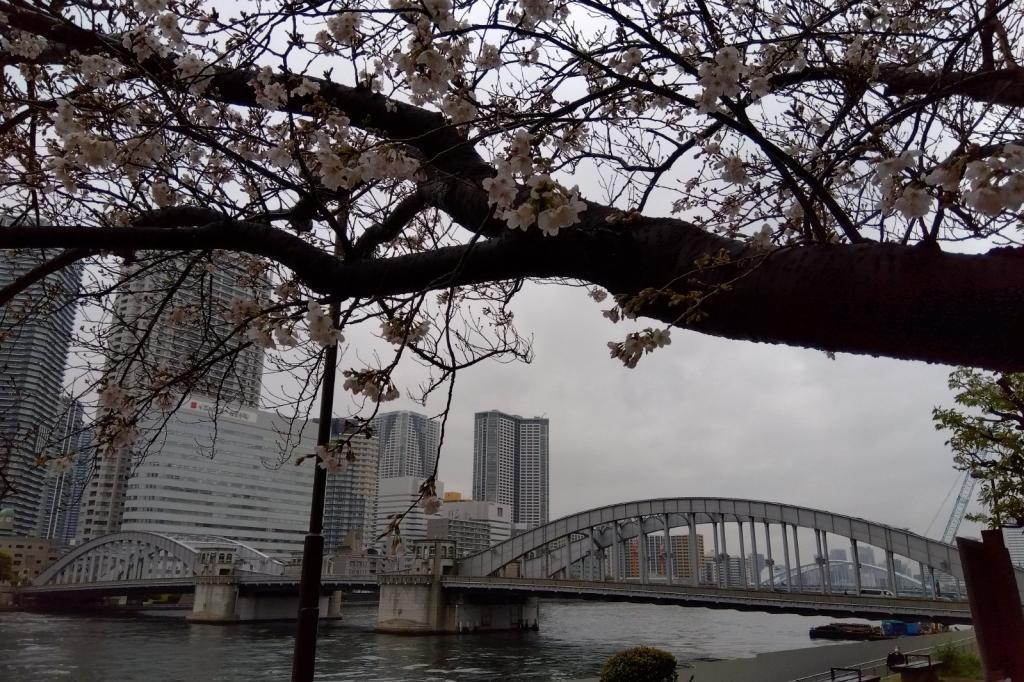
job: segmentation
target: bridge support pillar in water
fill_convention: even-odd
[[[455,564],[455,543],[447,540],[427,540],[414,543],[412,572],[379,576],[378,631],[399,634],[449,633],[483,631],[536,629],[539,624],[539,607],[537,598],[510,594],[480,595],[445,591],[441,576],[452,574]]]
[[[492,598],[471,596],[464,593],[449,593],[444,590],[440,581],[429,576],[415,575],[396,575],[381,578],[377,631],[398,634],[448,633],[538,629],[539,623],[539,605],[537,598],[502,595]]]
[[[189,622],[204,623],[226,623],[239,622],[238,607],[238,583],[237,578],[230,576],[197,576],[194,597],[192,614],[188,617]]]
[[[298,596],[294,594],[276,594],[270,593],[240,594],[238,582],[227,576],[197,578],[192,612],[188,618],[189,622],[211,624],[229,624],[250,622],[291,621],[296,619],[298,608]],[[320,620],[336,620],[341,618],[342,592],[320,596],[320,612],[325,615]]]

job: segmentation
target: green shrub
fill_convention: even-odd
[[[638,646],[613,655],[605,663],[601,669],[600,682],[671,682],[677,679],[676,670],[677,662],[674,656],[668,652],[655,648],[643,646]]]
[[[971,652],[962,651],[951,644],[947,644],[936,651],[936,657],[943,665],[943,675],[962,677],[981,680],[983,674],[981,661],[977,655]]]

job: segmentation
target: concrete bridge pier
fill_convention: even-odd
[[[493,597],[472,596],[462,593],[446,593],[440,581],[424,575],[396,575],[381,577],[377,631],[396,634],[456,633],[508,630],[526,630],[539,628],[539,603],[537,598],[513,595],[497,595]]]
[[[239,622],[238,607],[238,581],[236,576],[197,576],[196,580],[192,614],[188,618],[188,622],[221,624],[226,623]]]
[[[519,594],[469,595],[463,592],[447,592],[443,586],[442,577],[453,573],[455,566],[455,544],[444,540],[427,540],[414,543],[413,573],[379,575],[378,582],[380,588],[377,631],[398,634],[451,633],[485,631],[537,629],[539,622],[539,604],[536,598]]]
[[[266,593],[260,594],[240,594],[238,579],[232,576],[197,576],[192,613],[187,617],[188,622],[210,624],[228,624],[252,622],[289,621],[296,619],[298,610],[298,597],[295,593],[283,594]],[[336,620],[342,617],[343,592],[336,591],[329,595],[321,595],[319,605],[322,620]]]

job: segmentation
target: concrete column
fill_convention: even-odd
[[[886,562],[888,577],[890,588],[894,595],[898,595],[898,590],[893,552],[889,549],[885,550],[886,556]]]
[[[647,584],[648,580],[648,562],[646,536],[643,525],[643,517],[637,519],[639,527],[638,543],[639,575],[641,584]]]
[[[666,584],[673,584],[673,577],[674,553],[672,552],[670,531],[669,517],[667,513],[663,515],[664,533],[664,561],[666,580]]]
[[[695,586],[699,585],[700,581],[700,559],[698,555],[698,542],[697,529],[694,515],[690,514],[687,518],[688,528],[688,547],[689,561],[691,568],[691,584]]]
[[[774,579],[774,561],[772,551],[770,536],[770,528],[769,523],[765,520],[764,525],[766,548],[766,552],[767,556],[766,565],[768,569],[769,581],[769,589],[773,591],[775,586]]]
[[[743,530],[743,522],[737,519],[740,556],[740,571],[743,590],[749,588],[746,562],[746,557]]]
[[[544,562],[545,570],[543,578],[548,580],[551,576],[550,565],[550,548],[548,543],[543,544],[544,558]]]
[[[798,525],[792,525],[796,571],[796,581],[798,588],[803,589],[802,564],[800,556],[798,534]]]
[[[612,536],[610,546],[612,550],[611,563],[611,569],[613,580],[620,581],[623,579],[621,566],[622,562],[622,550],[618,522],[613,522],[611,529]]]
[[[854,573],[854,577],[856,594],[860,594],[862,586],[861,580],[860,563],[857,548],[857,540],[850,538],[851,548],[852,562]]]
[[[328,608],[325,616],[329,619],[342,619],[342,607],[345,595],[344,591],[340,590],[335,590],[330,594]]]
[[[215,577],[205,577],[196,579],[192,613],[188,618],[189,622],[212,623],[225,623],[239,620],[238,607],[238,587],[237,578],[229,577],[219,580]]]
[[[833,590],[831,571],[828,542],[827,535],[827,531],[822,531],[823,557],[825,561],[825,573],[827,585],[827,592],[832,594]]]
[[[760,590],[760,568],[757,562],[757,557],[756,524],[753,517],[750,517],[749,521],[752,558],[753,585],[755,590]]]
[[[784,555],[784,561],[786,576],[786,587],[787,591],[792,591],[793,582],[793,578],[791,566],[790,557],[788,538],[788,531],[786,522],[781,524]]]
[[[722,582],[721,560],[720,549],[720,545],[718,527],[718,523],[712,519],[713,550],[714,548],[713,563],[715,572],[714,581],[717,587],[722,587]]]

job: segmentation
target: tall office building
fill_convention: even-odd
[[[291,423],[275,413],[244,408],[220,414],[215,424],[211,416],[214,400],[193,394],[185,402],[183,408],[167,419],[156,446],[137,464],[127,481],[121,530],[177,534],[210,535],[229,538],[274,556],[284,556],[301,549],[308,522],[314,465],[312,458],[299,467],[294,464],[295,457],[314,454],[316,439],[316,425]],[[162,420],[155,416],[142,426],[143,433],[152,437]],[[89,515],[92,499],[86,498],[85,515]]]
[[[215,398],[222,405],[250,409],[258,407],[261,389],[263,350],[253,343],[239,350],[246,339],[231,335],[238,324],[231,320],[239,301],[265,297],[267,285],[260,277],[248,273],[235,255],[221,255],[213,261],[199,262],[194,255],[169,257],[161,256],[142,258],[126,270],[114,304],[114,319],[107,341],[107,371],[127,378],[122,382],[129,392],[155,385],[164,377],[178,375],[198,366],[202,368],[190,391]],[[87,498],[92,504],[83,513],[80,536],[84,540],[120,530],[127,477],[131,474],[131,453],[128,447],[112,452],[98,453],[88,487]],[[143,352],[134,354],[133,350],[141,347]]]
[[[61,413],[60,396],[75,315],[73,297],[80,283],[81,267],[71,265],[30,286],[0,308],[0,467],[4,475],[0,487],[0,507],[13,510],[14,533],[27,535],[35,533],[44,502],[46,469],[36,465],[37,456],[52,446],[52,426]],[[0,287],[7,286],[53,256],[53,252],[34,250],[5,250],[0,255]],[[0,215],[0,224],[7,222]]]
[[[412,541],[427,539],[427,518],[440,518],[436,515],[428,516],[418,504],[419,490],[424,478],[407,476],[407,477],[380,478],[377,502],[377,514],[376,535],[380,535],[387,531],[393,519],[398,515],[405,514],[399,528],[404,547],[409,548]],[[443,483],[438,480],[435,484],[437,497],[443,496]],[[388,537],[381,541],[382,546],[390,546],[392,538]]]
[[[409,411],[397,411],[379,414],[371,420],[370,427],[379,440],[379,477],[383,479],[406,476],[427,477],[433,473],[437,457],[440,440],[440,423],[421,414]]]
[[[475,414],[474,442],[473,499],[499,503],[511,506],[515,530],[524,530],[544,524],[549,521],[549,419],[538,417],[526,418],[497,411],[489,411]]]
[[[44,481],[43,490],[35,535],[48,539],[58,546],[69,544],[76,534],[80,505],[88,475],[92,442],[92,431],[85,427],[82,404],[77,401],[66,399],[62,401],[62,409],[58,420],[53,426],[53,443],[48,450],[50,455],[69,459],[70,465],[59,469],[50,468]]]
[[[377,494],[378,490],[378,463],[379,441],[375,431],[370,439],[361,434],[351,435],[348,420],[332,419],[332,439],[352,437],[348,442],[353,458],[342,471],[328,475],[324,511],[324,531],[325,547],[328,552],[335,552],[345,546],[359,553],[372,544],[375,538]]]

